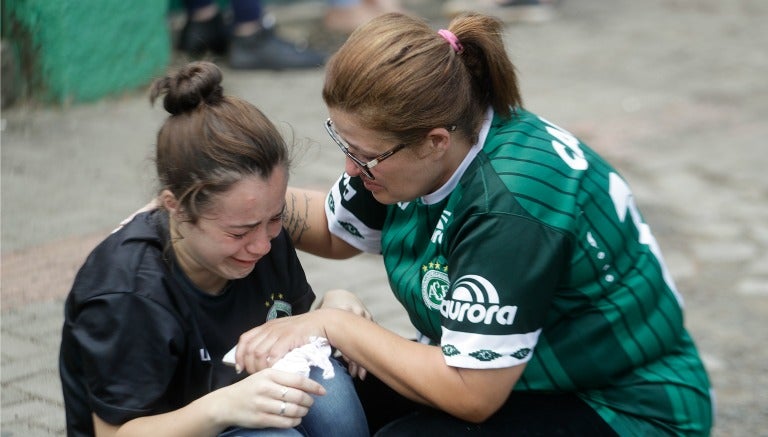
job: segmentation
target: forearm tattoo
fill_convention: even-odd
[[[283,225],[289,234],[295,244],[299,244],[304,233],[310,229],[308,220],[310,197],[304,193],[303,197],[303,201],[293,193],[289,193],[286,200],[286,207],[283,221]]]

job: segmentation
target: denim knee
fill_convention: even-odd
[[[322,396],[313,396],[314,403],[298,428],[307,436],[326,436],[330,435],[344,437],[368,436],[368,426],[363,409],[354,387],[352,379],[345,366],[336,359],[332,358],[335,376],[325,381],[322,377],[322,370],[316,367],[311,368],[310,378],[322,384],[326,390],[326,394]]]

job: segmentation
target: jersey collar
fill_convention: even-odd
[[[434,204],[438,203],[447,198],[456,186],[466,170],[482,148],[490,129],[494,114],[492,107],[488,107],[479,135],[477,143],[472,146],[466,156],[446,183],[434,192],[420,198],[421,202],[426,205]]]

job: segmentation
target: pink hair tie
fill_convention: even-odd
[[[439,35],[446,40],[457,54],[463,53],[463,47],[454,33],[448,30],[444,29],[440,29],[438,32]]]

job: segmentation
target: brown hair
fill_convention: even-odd
[[[329,61],[322,95],[327,106],[354,114],[366,128],[394,133],[404,144],[420,141],[432,128],[456,126],[458,130],[471,139],[476,139],[487,107],[492,106],[497,114],[508,117],[515,108],[522,105],[514,67],[506,53],[502,38],[502,23],[495,18],[478,14],[464,14],[453,19],[447,29],[455,34],[464,50],[456,52],[448,42],[421,19],[397,13],[391,13],[376,18],[357,29]]]
[[[161,187],[160,191],[167,189],[177,198],[189,221],[195,223],[210,204],[213,195],[227,191],[232,185],[247,176],[258,175],[267,179],[277,165],[289,166],[288,150],[282,136],[264,114],[251,104],[235,97],[224,96],[221,84],[222,74],[217,66],[209,62],[193,62],[183,67],[175,73],[158,80],[152,85],[150,96],[151,104],[164,93],[163,106],[170,114],[158,132],[156,151],[156,168]]]

